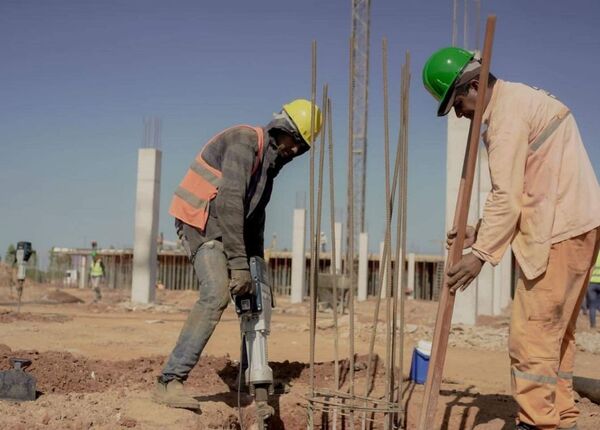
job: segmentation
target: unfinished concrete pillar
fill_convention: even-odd
[[[477,309],[477,315],[500,315],[503,309],[508,305],[510,300],[507,302],[506,297],[510,298],[511,278],[511,251],[509,247],[504,256],[497,266],[494,267],[489,264],[484,265],[478,278],[477,291],[478,298]],[[489,164],[487,151],[481,147],[479,154],[478,175],[479,181],[473,185],[478,186],[479,204],[479,210],[476,218],[481,218],[483,215],[484,206],[492,186],[489,171]]]
[[[447,168],[446,189],[446,232],[451,229],[454,218],[459,187],[470,123],[467,119],[457,117],[452,109],[448,115],[447,142],[447,157],[446,164]],[[477,309],[477,286],[478,280],[474,280],[471,286],[464,291],[456,294],[452,323],[458,323],[474,325],[476,321]],[[478,169],[476,166],[473,191],[470,202],[468,224],[475,225],[479,217],[479,186]]]
[[[504,309],[510,305],[512,301],[511,295],[512,279],[512,250],[509,248],[498,265],[495,269],[498,279],[496,282],[499,286],[496,290],[494,306],[494,315],[500,315]]]
[[[79,262],[79,281],[78,279],[79,288],[82,289],[86,288],[87,284],[87,273],[88,275],[87,257],[84,255],[82,255]]]
[[[404,252],[402,249],[398,249],[399,254],[397,257],[396,264],[404,264],[405,262],[405,257]],[[400,293],[402,290],[402,284],[403,280],[400,276],[396,281],[397,285],[397,291]],[[393,271],[395,273],[401,274],[399,270],[398,272],[395,267]],[[405,290],[405,293],[408,293],[408,290]],[[405,274],[405,280],[406,278],[406,272]]]
[[[415,298],[415,277],[416,259],[415,253],[409,253],[408,256],[407,284],[407,297],[411,298]]]
[[[292,264],[291,289],[291,303],[302,303],[305,291],[305,270],[306,266],[305,255],[305,230],[306,218],[305,220],[306,209],[294,209],[293,222]]]
[[[357,301],[365,301],[367,298],[368,276],[368,233],[364,232],[359,234],[359,254],[358,277],[358,286]]]
[[[477,279],[477,315],[493,315],[495,290],[497,289],[496,282],[495,269],[489,264],[484,264],[480,273]],[[474,185],[474,195],[477,195],[477,211],[473,216],[475,225],[482,216],[486,199],[491,186],[487,153],[484,148],[479,148],[477,168]]]
[[[162,155],[160,150],[153,148],[143,148],[138,150],[138,165],[137,180],[134,247],[133,271],[131,302],[148,303],[155,301],[155,293],[157,262],[157,244],[160,198],[161,161]]]
[[[342,224],[341,222],[334,222],[335,238],[335,242],[334,247],[335,245],[336,259],[336,269],[338,273],[342,273],[342,242],[343,244],[342,235],[343,235]]]

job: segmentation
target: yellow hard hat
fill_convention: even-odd
[[[289,117],[296,127],[306,144],[311,145],[313,141],[318,135],[322,127],[322,115],[320,109],[315,104],[314,109],[316,116],[314,124],[314,138],[311,140],[311,108],[312,104],[309,100],[303,99],[296,99],[283,106],[283,109]]]

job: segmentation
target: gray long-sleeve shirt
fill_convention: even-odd
[[[281,167],[273,140],[266,129],[264,131],[264,143],[262,161],[253,175],[252,171],[258,152],[258,137],[255,131],[247,127],[232,127],[221,134],[203,150],[202,156],[209,165],[221,171],[222,175],[217,196],[210,204],[208,221],[205,230],[201,230],[187,224],[183,223],[180,230],[189,242],[192,253],[206,241],[217,239],[222,241],[230,269],[241,270],[248,268],[248,256],[264,256],[264,247],[265,207],[269,203],[274,178]]]

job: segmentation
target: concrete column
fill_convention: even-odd
[[[143,148],[138,150],[138,166],[137,181],[135,227],[133,273],[131,301],[141,303],[152,303],[155,298],[155,293],[157,262],[157,244],[160,198],[161,161],[162,155],[161,151],[153,148]]]
[[[477,279],[477,315],[494,315],[494,299],[496,288],[496,270],[489,264],[484,264],[480,273]],[[488,194],[491,189],[491,182],[489,174],[489,169],[487,151],[480,147],[478,151],[478,160],[476,178],[479,180],[474,183],[474,188],[477,192],[478,202],[477,212],[472,216],[476,223],[482,217],[486,199]]]
[[[79,281],[78,279],[79,288],[82,289],[86,288],[87,284],[87,277],[88,271],[87,258],[84,254],[80,259],[79,270]]]
[[[359,234],[359,254],[358,277],[358,286],[357,301],[365,301],[367,298],[368,274],[368,233],[364,232]]]
[[[398,250],[399,254],[397,257],[396,264],[404,264],[405,260],[405,256],[403,251],[404,250],[400,249]],[[399,277],[397,280],[397,291],[400,293],[402,290],[402,279]],[[396,273],[396,269],[394,269],[394,273]],[[405,272],[405,279],[407,274]],[[397,274],[400,274],[399,270]],[[412,293],[411,296],[412,298]]]
[[[500,315],[503,309],[509,304],[506,300],[506,297],[510,297],[511,269],[510,271],[511,259],[511,251],[509,247],[503,258],[497,266],[493,267],[489,264],[484,265],[478,279],[478,300],[477,315]],[[478,187],[479,205],[478,218],[482,217],[486,200],[491,189],[491,180],[489,172],[489,165],[487,152],[484,148],[480,148],[478,160],[479,162],[478,169],[479,181],[474,185]]]
[[[342,249],[343,237],[342,222],[334,222],[335,236],[335,245],[334,243],[336,254],[336,268],[338,273],[342,273]]]
[[[291,291],[291,303],[300,303],[303,301],[305,285],[305,234],[306,236],[305,227],[306,221],[305,217],[306,211],[305,209],[294,209],[293,222],[292,264]]]
[[[470,121],[463,118],[459,120],[452,109],[448,115],[447,150],[446,207],[446,231],[451,230],[455,212],[458,192],[469,130]],[[478,280],[474,280],[472,285],[463,292],[459,292],[456,296],[452,322],[474,325],[476,321],[477,309],[477,288]],[[479,180],[476,167],[473,191],[469,212],[468,224],[475,225],[478,219],[479,199],[479,193],[478,186]]]
[[[494,310],[494,315],[500,315],[504,309],[509,306],[512,300],[511,297],[512,271],[512,250],[509,248],[498,265],[495,269],[498,274],[498,279],[497,283],[499,287],[497,291]]]
[[[409,298],[415,298],[415,265],[416,267],[415,258],[415,253],[409,253],[408,256],[407,284],[407,293]]]

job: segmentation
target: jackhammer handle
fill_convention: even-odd
[[[32,361],[28,359],[16,358],[11,358],[10,357],[9,362],[14,369],[17,370],[24,370],[32,364]]]

